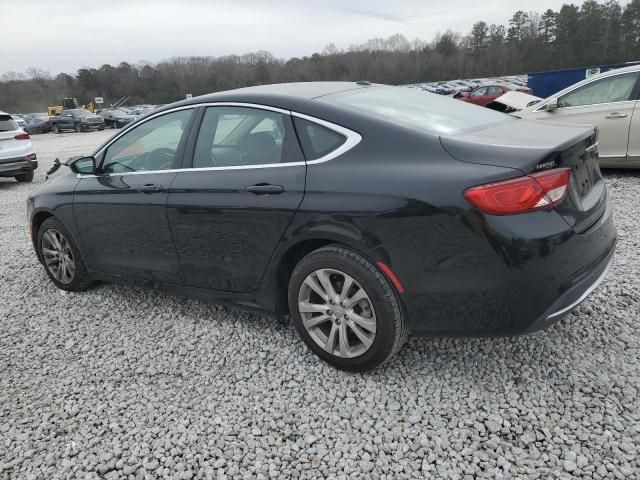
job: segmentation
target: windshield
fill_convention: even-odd
[[[72,110],[72,113],[74,117],[90,116],[93,115],[92,113],[87,110],[84,110],[80,109],[78,110]]]
[[[395,123],[436,134],[453,134],[487,125],[517,121],[512,117],[495,111],[456,100],[412,89],[400,87],[371,87],[324,96],[320,100],[351,109],[365,112]]]
[[[123,118],[128,116],[127,114],[119,110],[114,110],[108,113],[114,117]]]

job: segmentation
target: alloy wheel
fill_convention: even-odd
[[[375,340],[377,322],[372,302],[364,289],[354,278],[343,272],[333,269],[318,269],[306,277],[300,288],[298,296],[298,307],[304,328],[314,342],[330,354],[343,358],[352,358],[364,354],[371,346]]]
[[[63,284],[69,284],[73,281],[75,274],[75,263],[70,245],[67,239],[61,233],[54,229],[48,229],[42,236],[41,248],[46,267],[56,280]]]

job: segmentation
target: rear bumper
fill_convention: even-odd
[[[470,212],[437,225],[412,238],[378,248],[371,252],[374,258],[387,261],[405,288],[405,292],[400,296],[410,321],[413,334],[417,336],[507,336],[524,334],[545,328],[569,313],[593,291],[606,275],[614,257],[616,234],[611,203],[607,200],[605,211],[594,226],[579,235],[553,210],[515,216],[494,217]]]
[[[38,165],[37,160],[31,160],[24,158],[15,158],[13,159],[8,159],[0,160],[0,176],[7,177],[16,175],[37,169]]]
[[[533,323],[525,333],[530,333],[544,329],[552,325],[569,314],[583,302],[600,284],[604,280],[612,266],[614,261],[614,251],[611,251],[608,256],[594,269],[586,276],[561,296],[547,311],[540,319]]]

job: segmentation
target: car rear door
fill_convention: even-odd
[[[185,168],[176,175],[169,192],[167,210],[170,226],[179,256],[181,277],[186,285],[230,292],[250,292],[257,289],[273,252],[303,199],[305,183],[306,167],[289,112],[268,107],[228,105],[208,106],[203,112],[199,132],[190,139]]]
[[[478,105],[484,106],[488,101],[486,100],[487,92],[487,87],[480,87],[470,93],[466,100],[471,103]]]
[[[597,125],[599,130],[598,148],[601,161],[605,166],[607,161],[616,162],[624,162],[627,157],[631,122],[638,96],[638,87],[640,72],[629,72],[621,74],[600,78],[577,88],[558,97],[558,109],[551,111],[546,111],[543,104],[533,115],[526,114],[526,118],[533,118],[561,123],[582,124],[586,125],[593,124]]]
[[[159,114],[126,131],[107,146],[99,156],[100,168],[97,175],[82,175],[74,193],[73,206],[86,264],[89,270],[110,274],[169,283],[180,283],[178,259],[166,214],[166,204],[169,187],[176,174],[176,168],[180,165],[194,113],[194,108]]]
[[[483,106],[485,106],[492,101],[501,96],[505,93],[504,92],[502,88],[498,86],[488,86],[486,94],[483,99]]]

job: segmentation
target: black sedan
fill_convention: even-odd
[[[112,128],[121,128],[128,124],[137,118],[125,112],[117,109],[112,109],[110,110],[105,110],[101,111],[101,115],[104,119],[106,126],[110,126]]]
[[[544,328],[569,313],[601,282],[612,263],[616,239],[611,206],[598,164],[596,131],[591,127],[572,127],[535,123],[421,91],[362,83],[281,84],[217,93],[169,105],[124,129],[88,157],[73,158],[27,200],[33,246],[49,277],[61,289],[79,292],[99,280],[146,285],[177,294],[226,303],[291,318],[306,343],[319,357],[344,370],[362,370],[378,366],[399,350],[409,334],[425,336],[486,336],[522,334]]]
[[[24,128],[25,131],[30,134],[39,134],[48,133],[52,131],[52,127],[48,116],[34,116],[27,122]]]

